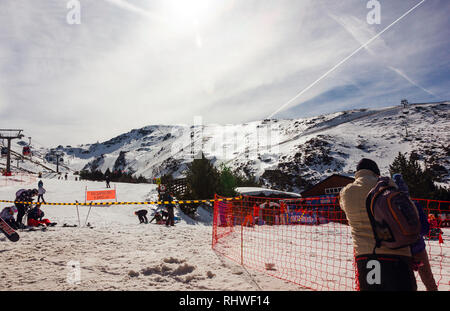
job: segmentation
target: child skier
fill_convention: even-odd
[[[136,210],[134,214],[138,216],[140,223],[140,224],[144,223],[147,224],[148,222],[148,220],[146,216],[148,212],[146,211],[148,210],[138,210],[137,212]]]
[[[164,201],[168,201],[170,203],[165,205],[168,215],[166,222],[166,227],[173,226],[175,226],[174,221],[174,204],[171,202],[174,200],[172,194],[166,193],[165,198],[164,196]]]
[[[159,210],[161,211],[156,211],[153,217],[150,221],[149,223],[152,223],[153,220],[155,220],[157,224],[164,224],[168,217],[168,212],[164,210]]]
[[[424,236],[428,234],[430,226],[423,210],[419,203],[414,202],[418,211],[421,223],[421,236],[419,240],[411,246],[411,252],[413,259],[413,264],[414,270],[418,271],[420,277],[425,286],[427,291],[437,291],[438,289],[437,285],[432,272],[426,247],[424,240]],[[408,187],[404,181],[401,174],[394,174],[393,179],[397,185],[399,190],[408,194],[409,196],[409,191]]]
[[[0,216],[0,218],[4,220],[10,227],[14,229],[18,229],[19,227],[14,218],[14,214],[17,212],[17,208],[14,206],[8,206],[10,207],[6,207],[1,211]]]
[[[27,224],[29,227],[48,226],[53,226],[57,224],[53,222],[52,222],[48,219],[43,219],[43,218],[45,214],[40,208],[41,204],[36,204],[34,208],[28,211],[28,220]]]
[[[43,195],[44,195],[46,191],[43,187],[43,184],[41,180],[40,183],[38,185],[38,193],[37,202],[40,202],[41,198],[43,203],[46,203],[44,198]]]

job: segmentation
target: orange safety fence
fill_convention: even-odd
[[[345,214],[340,208],[336,197],[325,197],[289,199],[243,196],[241,200],[215,202],[212,238],[212,248],[224,256],[244,266],[299,285],[312,290],[341,291],[349,291],[357,289],[355,277],[356,273],[352,236]],[[450,202],[417,199],[423,208],[426,215],[435,215],[436,222],[431,221],[430,232],[425,238],[426,246],[435,280],[436,280],[439,290],[450,291]],[[418,290],[426,290],[417,273],[416,273]]]

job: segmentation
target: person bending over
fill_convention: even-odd
[[[135,215],[137,215],[139,219],[141,225],[143,223],[147,224],[148,222],[147,216],[146,216],[148,212],[146,211],[148,210],[139,210],[135,212]]]

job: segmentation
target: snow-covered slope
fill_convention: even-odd
[[[272,275],[296,282],[304,275],[313,275],[314,288],[323,286],[338,290],[350,290],[354,288],[353,254],[349,228],[336,222],[315,226],[259,226],[245,229],[246,252],[251,252],[251,270],[227,259],[220,254],[238,254],[242,237],[242,228],[239,224],[215,251],[211,247],[213,228],[211,224],[211,213],[200,207],[197,220],[190,219],[177,208],[174,214],[181,219],[173,228],[155,224],[140,224],[133,211],[144,209],[151,215],[156,205],[136,205],[85,206],[65,205],[43,205],[44,217],[58,224],[44,231],[18,231],[21,240],[13,244],[0,234],[0,260],[6,268],[1,271],[0,288],[4,290],[162,290],[170,291],[203,290],[218,291],[246,291],[307,290],[297,285],[271,276]],[[103,182],[48,179],[43,178],[46,202],[84,202],[85,190],[105,190]],[[442,291],[448,290],[448,263],[449,251],[437,241],[427,241],[426,245],[433,271]],[[157,196],[156,185],[117,183],[112,182],[112,187],[116,189],[118,201],[141,201],[154,200]],[[37,180],[27,184],[17,184],[0,187],[0,199],[12,200],[17,189],[37,187]],[[450,230],[444,228],[443,241],[450,240]],[[268,269],[264,263],[273,263],[278,269]],[[264,251],[252,253],[253,249],[267,246]],[[419,290],[425,289],[417,276]],[[273,256],[273,245],[277,245],[277,255]],[[339,253],[331,244],[339,244]],[[64,227],[63,224],[74,225],[78,227]],[[336,275],[336,267],[343,267]],[[312,286],[307,279],[306,286]],[[302,236],[302,244],[297,242]]]
[[[242,267],[221,257],[211,249],[212,230],[211,223],[211,215],[203,209],[199,209],[199,219],[195,221],[186,216],[177,208],[174,214],[182,219],[173,228],[155,224],[139,224],[138,218],[134,215],[134,211],[142,209],[148,210],[150,216],[156,205],[133,205],[89,206],[44,205],[42,209],[48,219],[58,224],[44,232],[39,231],[29,232],[19,230],[20,240],[16,243],[11,243],[1,233],[0,240],[0,261],[11,269],[2,269],[0,284],[1,290],[177,290],[258,290],[256,283],[265,290],[302,290],[297,285],[273,278],[263,273],[255,272],[251,275]],[[44,196],[47,202],[84,202],[85,190],[103,190],[106,185],[102,182],[48,179],[43,178],[44,186],[47,191]],[[155,199],[157,195],[156,185],[142,184],[112,183],[117,192],[118,201],[143,201]],[[19,187],[33,188],[37,186],[37,181],[30,184],[0,186],[0,199],[11,200]],[[74,278],[72,266],[80,268],[79,279]],[[63,227],[62,224],[77,225],[77,227]],[[85,226],[86,221],[90,223],[93,228]]]
[[[78,146],[60,146],[55,149],[65,154],[66,163],[74,170],[91,169],[108,170],[123,170],[150,178],[170,173],[177,177],[182,175],[187,163],[193,161],[193,156],[201,150],[218,165],[223,163],[248,175],[253,175],[263,180],[265,185],[288,191],[299,191],[311,184],[333,173],[353,175],[357,161],[363,157],[373,158],[379,165],[382,173],[388,173],[388,167],[399,152],[416,152],[421,160],[431,162],[442,184],[450,182],[450,102],[437,103],[410,105],[406,108],[398,106],[373,110],[363,109],[340,112],[310,118],[287,120],[266,120],[234,125],[217,125],[175,126],[155,125],[133,130],[105,142]]]

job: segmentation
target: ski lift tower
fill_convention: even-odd
[[[8,151],[7,156],[6,170],[5,174],[10,175],[11,171],[10,166],[11,168],[11,155],[10,157],[11,149],[11,140],[16,139],[20,139],[24,136],[22,133],[23,129],[0,129],[0,139],[6,139],[7,141],[7,147]]]
[[[56,159],[57,173],[59,173],[59,161],[61,156],[62,158],[63,154],[64,153],[57,151],[59,152],[55,152]]]
[[[402,99],[401,101],[401,105],[403,108],[407,108],[409,104],[407,99]]]
[[[403,108],[403,112],[405,119],[403,120],[403,124],[405,127],[405,137],[408,137],[408,125],[407,116],[408,110],[407,112],[408,104],[409,106],[408,100],[404,99],[402,100],[401,101],[401,105]]]

